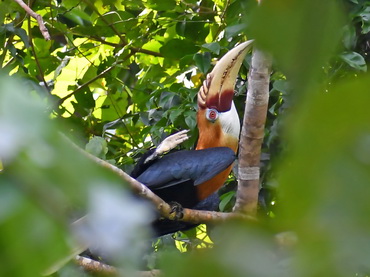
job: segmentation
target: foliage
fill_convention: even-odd
[[[29,19],[24,10],[14,1],[0,1],[0,65],[3,73],[0,99],[0,154],[2,162],[0,180],[0,257],[3,263],[0,276],[37,276],[57,260],[67,255],[71,238],[67,222],[78,213],[86,211],[94,198],[94,188],[104,186],[112,189],[108,195],[127,192],[116,178],[81,155],[59,135],[60,130],[82,147],[128,171],[141,153],[175,130],[190,129],[191,139],[183,144],[184,149],[192,147],[197,139],[195,115],[197,89],[211,68],[210,64],[238,42],[255,37],[257,46],[271,53],[274,58],[265,141],[263,147],[263,187],[261,212],[267,215],[266,223],[255,226],[235,223],[208,232],[216,246],[211,250],[199,251],[189,243],[187,255],[171,252],[173,240],[155,246],[164,271],[173,276],[201,275],[206,276],[345,276],[369,272],[369,224],[366,219],[370,207],[367,200],[369,173],[368,78],[366,72],[369,59],[370,4],[365,0],[319,1],[285,0],[265,1],[259,8],[255,1],[234,0],[230,1],[209,0],[119,1],[66,0],[62,1],[31,1],[31,8],[42,16],[52,37],[51,41],[44,40],[34,19]],[[273,239],[276,232],[294,230],[299,240],[295,250],[276,248]],[[236,87],[236,106],[242,116],[244,106],[249,57],[247,57]],[[228,210],[233,199],[233,181],[226,187],[221,208]],[[117,224],[130,224],[143,228],[136,219],[146,213],[138,211],[136,218],[125,214]],[[113,208],[131,210],[130,205],[112,201],[117,204]],[[115,263],[127,266],[128,257],[123,256]],[[133,231],[141,241],[148,235]],[[122,242],[124,252],[131,247]],[[11,74],[13,81],[4,76]]]

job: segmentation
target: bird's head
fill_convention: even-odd
[[[211,73],[208,74],[203,84],[198,93],[198,112],[197,117],[199,133],[199,137],[197,149],[202,149],[212,147],[224,146],[232,148],[236,153],[240,129],[240,123],[238,115],[233,102],[234,88],[237,76],[243,60],[246,54],[252,45],[252,41],[250,40],[235,47],[224,55],[216,64]]]

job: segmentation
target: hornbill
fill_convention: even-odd
[[[183,150],[160,156],[165,152],[173,148],[178,144],[187,139],[186,130],[174,135],[163,141],[158,148],[150,151],[143,156],[130,175],[145,185],[166,202],[175,202],[186,208],[208,209],[214,201],[210,200],[207,201],[207,197],[211,197],[224,183],[230,172],[238,147],[240,128],[240,121],[233,100],[235,82],[242,62],[251,45],[252,41],[247,41],[237,46],[224,55],[216,64],[212,72],[208,74],[199,91],[197,97],[198,108],[197,115],[197,121],[199,136],[195,150]],[[161,235],[189,227],[188,224],[166,220],[157,220],[154,225],[158,235]]]

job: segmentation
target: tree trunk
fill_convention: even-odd
[[[239,146],[238,180],[237,199],[234,207],[234,211],[245,213],[252,216],[256,214],[257,208],[259,188],[261,146],[263,141],[264,133],[264,128],[268,109],[269,89],[269,82],[271,63],[271,57],[256,48],[253,53],[251,66],[248,79],[248,88],[246,104],[241,135]]]

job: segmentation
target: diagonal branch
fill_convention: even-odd
[[[96,261],[86,257],[84,257],[77,255],[74,259],[75,264],[76,264],[84,269],[85,271],[90,273],[96,275],[96,274],[106,276],[121,276],[118,269],[112,266],[103,263],[99,261]],[[153,270],[147,271],[141,271],[135,272],[135,276],[140,277],[154,277],[159,276],[161,275],[161,271],[154,269]]]
[[[16,2],[31,16],[37,20],[39,27],[40,30],[45,40],[50,40],[51,38],[49,33],[45,25],[41,16],[33,11],[32,9],[21,0],[13,0]]]
[[[212,222],[219,222],[224,221],[230,219],[243,219],[251,221],[255,221],[257,220],[253,217],[237,213],[227,213],[210,211],[196,210],[189,209],[185,208],[181,211],[181,215],[177,214],[172,208],[172,207],[143,184],[139,182],[117,167],[88,153],[73,143],[68,138],[64,136],[67,141],[80,152],[85,155],[96,163],[105,168],[113,172],[120,178],[129,185],[134,193],[150,201],[153,203],[158,212],[164,217],[171,220],[177,220],[196,224]]]

